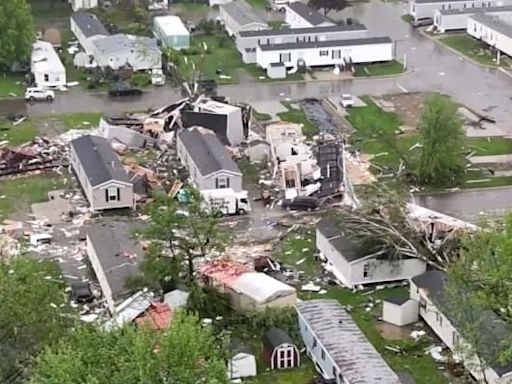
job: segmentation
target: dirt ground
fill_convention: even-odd
[[[429,94],[425,93],[421,93],[396,94],[388,95],[376,98],[374,98],[381,106],[385,110],[395,112],[399,117],[403,123],[404,126],[411,129],[416,129],[419,123],[424,103]]]
[[[396,326],[385,322],[380,322],[375,325],[375,327],[384,339],[389,340],[402,340],[410,338],[410,334],[412,327],[405,326],[403,327]]]

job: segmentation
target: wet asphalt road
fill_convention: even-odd
[[[451,96],[457,101],[477,111],[488,114],[496,120],[503,133],[512,134],[512,127],[507,123],[512,109],[512,78],[498,70],[480,67],[462,58],[425,37],[400,20],[400,16],[404,13],[405,4],[374,1],[352,7],[339,14],[329,14],[336,20],[354,16],[367,25],[370,36],[389,35],[396,41],[396,56],[401,59],[406,55],[409,72],[403,75],[391,78],[346,80],[291,84],[252,84],[248,86],[233,85],[219,87],[218,93],[240,101],[282,100],[286,98],[321,97],[331,94],[350,93],[357,95],[371,94],[375,95],[411,91],[439,91]],[[140,97],[118,99],[114,100],[105,95],[89,94],[75,89],[59,97],[50,105],[42,103],[27,106],[28,114],[68,113],[90,111],[118,112],[159,107],[166,103],[174,101],[181,97],[179,90],[164,87],[146,93]]]

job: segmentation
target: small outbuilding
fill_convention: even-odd
[[[221,19],[227,32],[231,36],[236,35],[241,31],[249,31],[266,30],[270,28],[252,8],[248,3],[243,0],[237,0],[224,4],[220,5],[219,14],[220,21]]]
[[[231,350],[231,354],[230,358],[228,362],[228,377],[231,379],[239,379],[249,377],[253,377],[257,375],[257,367],[256,358],[249,346],[245,345],[239,340],[232,340]]]
[[[286,78],[286,66],[281,62],[279,63],[271,63],[267,68],[267,76],[272,79],[281,79]]]
[[[188,48],[190,43],[190,33],[178,16],[170,15],[166,16],[160,16],[154,18],[153,32],[156,38],[161,42],[164,47],[178,50]]]
[[[419,320],[419,309],[418,302],[407,297],[389,297],[383,301],[383,320],[388,323],[399,326],[403,326],[415,323]]]
[[[295,368],[300,366],[300,355],[299,350],[289,335],[284,330],[277,328],[271,328],[266,333],[263,340],[264,350],[263,352],[265,361],[273,371],[275,369],[281,370],[279,369]]]
[[[66,70],[52,44],[45,41],[37,41],[32,45],[31,64],[31,71],[34,77],[35,84],[39,87],[57,87],[66,85]]]

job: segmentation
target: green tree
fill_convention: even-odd
[[[18,381],[30,366],[33,356],[46,346],[65,334],[73,320],[64,291],[65,283],[61,280],[59,268],[54,263],[47,261],[42,262],[26,257],[17,257],[7,262],[0,262],[0,383],[12,383]]]
[[[465,137],[462,126],[462,122],[457,113],[457,105],[446,97],[439,95],[433,95],[426,102],[420,124],[420,132],[423,138],[423,146],[417,170],[417,175],[420,182],[424,185],[429,185],[439,187],[448,187],[457,185],[460,181],[464,173],[465,165],[465,157],[463,152],[464,140]]]
[[[215,253],[222,252],[227,244],[228,239],[226,231],[219,224],[219,216],[204,209],[202,197],[198,191],[191,189],[186,189],[186,201],[181,202],[177,199],[171,198],[161,194],[149,205],[148,210],[151,220],[150,224],[144,233],[144,237],[151,242],[150,246],[142,266],[143,273],[150,283],[160,284],[165,281],[182,279],[189,283],[194,281],[195,264],[196,260]]]
[[[29,5],[26,0],[9,0],[0,2],[0,69],[8,69],[13,62],[24,60],[28,58],[31,51],[31,44],[34,39],[33,25],[33,21]]]
[[[49,347],[37,358],[30,384],[81,383],[108,384],[142,383],[149,384],[223,384],[228,382],[225,363],[221,357],[222,353],[210,331],[202,327],[197,317],[176,312],[169,329],[160,333],[147,329],[128,326],[110,331],[106,331],[96,326],[86,325],[78,325],[76,330],[69,336],[53,346]]]

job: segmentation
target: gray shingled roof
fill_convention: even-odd
[[[71,17],[82,32],[86,38],[97,35],[104,35],[108,37],[109,33],[101,22],[94,14],[85,12],[78,12],[71,15]]]
[[[498,375],[503,375],[512,372],[512,359],[505,365],[498,363],[496,357],[501,341],[508,337],[512,330],[493,312],[489,310],[475,312],[475,309],[467,308],[472,312],[471,317],[477,318],[481,329],[481,334],[479,338],[478,348],[481,349],[483,354],[489,354],[494,358],[489,358],[492,362],[488,363]],[[426,293],[427,297],[434,303],[438,310],[445,315],[456,329],[461,320],[454,317],[447,308],[446,290],[448,281],[446,273],[436,270],[430,270],[423,274],[412,278],[412,282],[419,288],[423,289]]]
[[[335,24],[332,20],[323,15],[319,12],[306,4],[299,1],[294,1],[296,2],[289,3],[287,6],[296,13],[311,24],[315,26],[326,22],[330,23]]]
[[[400,380],[396,373],[388,366],[382,357],[368,340],[349,315],[336,300],[312,300],[301,302],[296,304],[297,311],[307,324],[319,342],[318,348],[323,347],[335,362],[344,378],[352,384],[401,384]]]
[[[327,217],[319,221],[316,228],[329,242],[333,247],[347,262],[351,262],[367,256],[363,249],[345,234],[342,229],[342,224],[331,218]]]
[[[383,301],[391,303],[396,305],[401,306],[410,300],[410,298],[409,297],[405,297],[394,296],[386,298]]]
[[[101,137],[89,135],[85,135],[71,141],[71,145],[76,153],[81,164],[90,182],[92,187],[99,185],[107,181],[112,180],[127,183],[131,182],[122,164],[112,149],[108,140]]]
[[[259,23],[266,24],[245,1],[241,0],[236,0],[229,3],[221,5],[221,8],[227,13],[241,26],[253,23]]]
[[[260,45],[259,48],[263,51],[286,50],[316,48],[340,47],[356,45],[375,44],[392,43],[391,38],[387,37],[372,37],[370,38],[351,39],[341,40],[320,41],[316,42],[306,42],[290,43],[276,44]]]
[[[509,23],[502,20],[498,17],[481,13],[477,13],[469,17],[472,19],[500,33],[506,35],[504,36],[512,37],[512,24]]]
[[[139,56],[146,56],[151,53],[159,53],[160,51],[158,47],[156,39],[146,37],[138,36],[134,39],[130,38],[124,34],[116,34],[104,38],[93,40],[93,43],[99,51],[106,55],[131,51],[141,55]]]
[[[263,343],[266,348],[270,349],[274,349],[282,345],[282,344],[286,344],[295,345],[293,341],[289,335],[283,330],[279,328],[270,328],[265,334],[263,339]]]
[[[144,253],[142,247],[133,237],[134,225],[126,222],[115,222],[111,221],[93,224],[87,228],[87,234],[93,246],[98,259],[112,293],[113,299],[120,298],[131,291],[126,286],[127,278],[138,276],[140,273],[138,266],[142,261]]]
[[[204,176],[208,175],[221,170],[231,171],[242,175],[240,170],[220,141],[213,133],[202,133],[198,128],[191,128],[180,132],[179,138],[201,173]]]
[[[242,37],[263,37],[272,36],[293,35],[298,34],[302,35],[307,34],[314,34],[335,32],[354,31],[366,31],[367,29],[364,24],[354,24],[352,25],[339,25],[318,27],[298,28],[283,28],[275,30],[268,30],[246,31],[240,31],[239,34]]]

